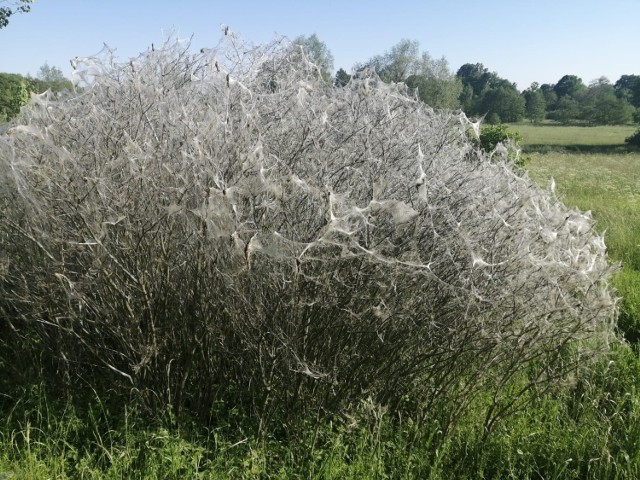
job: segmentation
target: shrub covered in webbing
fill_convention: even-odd
[[[577,364],[606,349],[616,311],[608,286],[609,271],[602,237],[595,233],[590,215],[564,207],[551,190],[542,190],[507,163],[490,159],[468,139],[467,131],[479,128],[459,112],[433,110],[406,93],[405,86],[381,83],[374,74],[361,73],[342,89],[329,87],[302,51],[283,42],[253,48],[231,34],[215,49],[191,53],[187,45],[172,41],[121,64],[107,51],[96,57],[74,60],[77,92],[64,98],[36,95],[0,143],[1,209],[0,320],[20,334],[36,333],[69,375],[119,391],[140,391],[150,406],[187,408],[205,415],[215,401],[233,399],[267,419],[272,412],[289,418],[318,407],[336,413],[365,398],[394,407],[413,403],[428,408],[444,401],[462,410],[478,391],[494,392],[494,405],[487,414],[488,423],[510,411],[523,391],[513,389],[512,379],[523,377],[523,390],[562,380]]]

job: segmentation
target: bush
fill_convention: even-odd
[[[640,129],[638,129],[635,133],[625,139],[625,142],[631,145],[636,146],[640,146]]]
[[[499,159],[506,160],[512,163],[519,168],[524,167],[529,158],[521,155],[521,145],[522,139],[521,134],[517,131],[509,131],[508,126],[501,124],[490,124],[488,125],[483,125],[480,129],[479,137],[475,138],[471,134],[470,138],[475,145],[481,148],[491,157],[495,156]]]
[[[79,376],[98,391],[137,392],[150,408],[186,409],[207,418],[214,404],[222,400],[258,415],[264,427],[273,417],[288,422],[315,409],[342,413],[366,398],[399,410],[417,404],[431,411],[446,400],[451,421],[479,391],[492,392],[493,403],[486,413],[486,428],[516,408],[523,393],[539,385],[547,388],[593,356],[604,352],[613,328],[615,305],[608,288],[609,271],[602,238],[594,232],[591,216],[566,207],[506,163],[491,161],[467,139],[465,115],[435,111],[407,95],[402,85],[388,85],[362,73],[343,88],[331,88],[321,78],[316,67],[283,42],[252,48],[229,34],[218,49],[193,54],[181,42],[169,42],[121,65],[106,51],[102,57],[78,59],[73,81],[83,88],[74,96],[55,100],[46,93],[33,99],[11,131],[0,139],[1,196],[0,251],[4,264],[0,277],[0,317],[3,329],[39,336],[72,386]],[[523,389],[509,388],[517,376]]]

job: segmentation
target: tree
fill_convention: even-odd
[[[29,92],[27,79],[19,75],[15,74],[0,73],[0,122],[5,121],[15,116],[20,112],[20,108],[27,103],[29,96]]]
[[[29,89],[36,93],[41,93],[47,90],[51,90],[53,92],[59,92],[65,90],[72,90],[73,86],[70,80],[65,77],[61,69],[55,66],[50,66],[45,62],[38,71],[36,78],[29,78]]]
[[[544,120],[546,111],[546,102],[543,94],[536,84],[532,84],[530,88],[523,93],[525,100],[525,115],[532,122],[537,123]]]
[[[515,85],[507,80],[499,77],[496,72],[491,72],[481,63],[472,64],[468,63],[458,69],[456,76],[462,81],[463,87],[461,99],[462,107],[466,114],[471,115],[487,115],[487,119],[497,123],[507,120],[502,119],[499,112],[497,111],[503,109],[496,104],[495,108],[489,105],[490,101],[501,99],[504,92],[499,94],[493,93],[487,95],[489,91],[496,90],[500,88],[504,91],[512,91],[519,95]]]
[[[618,96],[622,98],[626,98],[630,104],[637,108],[640,108],[640,75],[622,75],[619,80],[615,83],[614,88]]]
[[[555,108],[558,97],[554,90],[554,85],[550,84],[541,84],[540,89],[544,97],[547,111],[551,111]]]
[[[564,75],[553,88],[559,99],[565,96],[573,98],[580,92],[586,90],[586,87],[580,78],[574,75]]]
[[[633,108],[624,96],[618,96],[613,85],[609,81],[605,76],[591,82],[587,90],[578,95],[578,101],[580,102],[582,110],[581,118],[592,124],[601,125],[608,125],[628,123],[632,119]]]
[[[464,85],[463,83],[463,87],[459,99],[462,110],[468,114],[475,110],[474,103],[475,99],[473,93],[473,89],[470,84]]]
[[[334,84],[337,87],[343,87],[347,85],[351,79],[351,75],[348,74],[344,69],[340,68],[336,73],[335,77]]]
[[[67,80],[62,71],[58,67],[54,66],[49,66],[46,61],[39,69],[36,78],[42,81],[47,82],[56,82],[63,81]]]
[[[499,77],[497,73],[491,72],[481,63],[472,64],[468,63],[458,69],[456,76],[461,79],[464,86],[469,85],[473,90],[474,96],[478,97],[483,94],[486,90],[503,86],[513,87],[515,90],[515,84]]]
[[[415,67],[416,74],[412,75],[406,79],[406,83],[409,87],[417,89],[419,98],[424,102],[435,108],[439,108],[456,109],[460,107],[460,97],[463,87],[462,82],[453,74],[445,57],[438,59],[433,59],[428,52],[423,52]]]
[[[462,84],[453,74],[445,57],[435,59],[426,51],[421,53],[419,41],[403,39],[384,54],[375,56],[365,63],[357,67],[361,70],[365,68],[373,69],[385,83],[406,83],[409,87],[417,90],[419,98],[424,102],[435,108],[442,108],[455,109],[459,107],[459,98],[462,92]]]
[[[456,109],[460,107],[460,96],[462,92],[462,84],[460,80],[453,76],[449,78],[439,78],[435,76],[413,75],[406,80],[407,87],[417,89],[418,97],[425,103],[434,108]]]
[[[552,111],[548,113],[548,118],[567,124],[579,118],[581,114],[581,108],[577,101],[567,95],[566,95],[558,99],[556,104],[556,108]]]
[[[9,2],[5,1],[1,1],[0,4],[5,4],[9,3],[10,6],[0,6],[0,29],[5,28],[9,22],[9,18],[13,15],[17,13],[25,13],[29,12],[31,8],[31,4],[35,0],[15,0]]]
[[[365,68],[374,69],[383,82],[390,83],[398,83],[403,82],[411,75],[418,73],[420,59],[419,52],[419,42],[414,40],[402,39],[399,43],[395,45],[388,51],[381,55],[374,56],[364,64],[357,67],[360,69]]]
[[[493,123],[510,122],[516,122],[520,120],[524,117],[525,109],[525,100],[514,87],[501,86],[497,88],[490,89],[483,93],[479,100],[479,107],[482,114],[486,114],[488,119]]]
[[[315,33],[309,36],[302,35],[293,40],[293,44],[303,48],[304,52],[308,59],[319,68],[323,79],[327,82],[331,82],[331,73],[333,70],[334,62],[334,58],[331,52],[325,43],[321,41]]]
[[[486,67],[481,63],[472,64],[468,63],[461,66],[457,71],[456,76],[461,79],[464,86],[469,86],[473,92],[473,96],[478,97],[485,89],[491,81],[492,75]]]

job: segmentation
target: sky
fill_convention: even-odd
[[[417,40],[422,49],[435,58],[446,57],[453,72],[466,63],[480,63],[501,77],[516,83],[522,91],[534,82],[554,84],[565,74],[577,75],[586,83],[603,76],[614,82],[623,74],[640,74],[640,0],[321,0],[173,0],[35,0],[30,13],[11,16],[9,25],[0,31],[0,72],[36,75],[43,63],[60,68],[69,77],[71,72],[69,59],[98,53],[106,43],[125,61],[145,50],[153,43],[161,43],[171,31],[183,39],[193,36],[192,45],[198,48],[216,46],[221,35],[221,25],[225,25],[244,38],[255,43],[266,43],[281,34],[290,38],[315,33],[328,47],[334,57],[334,69],[343,68],[349,72],[355,64],[387,51],[402,39]],[[12,0],[0,0],[0,4],[9,5]]]

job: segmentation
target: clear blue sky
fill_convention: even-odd
[[[403,38],[419,41],[422,48],[437,58],[445,55],[454,71],[465,63],[482,63],[490,70],[516,83],[522,91],[533,82],[555,83],[565,74],[577,74],[585,83],[604,75],[614,82],[623,74],[640,74],[640,0],[341,0],[180,0],[35,0],[31,13],[13,16],[8,27],[0,31],[0,71],[35,75],[43,63],[61,68],[66,75],[70,74],[69,58],[97,53],[105,43],[116,50],[124,61],[163,39],[163,31],[174,30],[182,37],[194,36],[193,47],[215,46],[220,36],[220,25],[224,23],[247,39],[257,43],[268,41],[278,34],[290,37],[315,33],[325,42],[335,57],[335,67],[350,71],[353,64],[384,52]]]

